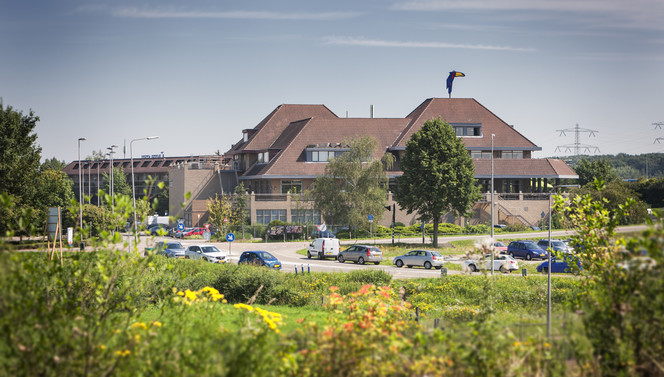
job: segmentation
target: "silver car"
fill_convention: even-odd
[[[509,273],[514,270],[518,270],[518,263],[512,257],[508,255],[501,254],[494,257],[493,268],[494,271],[498,271],[502,273]],[[470,272],[474,272],[483,269],[491,270],[491,254],[485,255],[485,256],[483,261],[474,259],[469,259],[464,261],[465,266],[467,267]]]
[[[185,259],[201,259],[213,263],[227,263],[226,254],[222,252],[213,245],[190,245],[185,252]]]
[[[155,249],[157,255],[163,255],[169,258],[175,258],[177,259],[185,257],[185,249],[180,242],[165,241],[161,241],[156,244]]]
[[[344,263],[346,260],[353,261],[359,264],[364,264],[367,262],[372,262],[377,266],[383,259],[383,254],[381,250],[374,246],[362,245],[354,245],[339,253],[339,255],[337,259],[340,263]]]
[[[431,269],[433,267],[439,269],[443,267],[443,256],[438,251],[418,250],[413,250],[401,256],[398,256],[393,259],[393,264],[400,268],[405,265],[410,268],[414,266],[421,266],[427,269]]]

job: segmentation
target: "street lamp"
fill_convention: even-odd
[[[549,207],[548,232],[548,248],[547,253],[548,257],[547,270],[547,338],[551,337],[551,271],[551,238],[552,216],[552,196],[556,189],[559,188],[571,187],[580,188],[580,185],[559,185],[553,186],[549,194]]]
[[[495,134],[491,134],[491,188],[490,186],[491,192],[491,241],[494,242],[494,140]],[[494,265],[493,244],[491,250],[491,273],[493,276],[494,270]]]
[[[115,153],[114,148],[115,148],[119,147],[117,145],[113,145],[109,147],[106,148],[111,152],[109,152],[110,160],[110,168],[109,166],[110,175],[109,180],[110,178],[109,187],[109,194],[111,197],[111,205],[112,213],[114,213],[114,196],[113,177],[114,173],[113,158],[113,154]]]
[[[85,138],[78,138],[78,150],[79,170],[79,209],[80,225],[81,231],[83,227],[82,214],[82,197],[83,193],[82,184],[82,173],[81,166],[80,147],[81,141],[85,141],[87,139]]]
[[[159,138],[159,136],[152,136],[148,137],[135,139],[130,140],[130,158],[132,182],[132,198],[133,202],[134,222],[134,226],[135,234],[137,234],[137,220],[136,216],[135,193],[134,167],[133,160],[133,149],[132,149],[134,141],[145,140],[151,140]]]

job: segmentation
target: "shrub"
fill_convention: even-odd
[[[504,231],[509,232],[521,232],[529,230],[529,228],[525,225],[521,223],[515,223],[510,225],[504,228]]]
[[[490,228],[488,225],[484,224],[479,224],[475,225],[466,225],[463,230],[463,233],[470,234],[481,234],[490,233]]]

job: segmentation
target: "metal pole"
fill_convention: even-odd
[[[80,142],[86,140],[86,138],[78,138],[78,145],[79,175],[79,208],[80,226],[81,230],[83,228],[82,213],[82,185],[81,187],[82,180],[80,150]]]
[[[101,160],[97,160],[97,191],[97,205],[99,208],[100,204],[100,197],[99,193],[100,189],[100,170]]]
[[[88,193],[89,199],[88,197],[89,203],[90,205],[91,203],[91,164],[92,166],[91,161],[92,161],[91,159],[88,163]]]
[[[109,167],[110,172],[109,193],[111,197],[111,208],[113,214],[114,212],[114,186],[113,182],[114,172],[114,167],[113,160],[114,148],[118,147],[117,145],[113,145],[109,147],[106,149],[110,150],[110,169]]]
[[[494,270],[494,258],[493,253],[494,231],[494,138],[495,134],[491,134],[491,188],[490,186],[491,191],[490,195],[491,197],[491,227],[490,227],[492,247],[491,248],[491,273],[493,276]]]

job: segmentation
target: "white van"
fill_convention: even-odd
[[[317,257],[320,259],[332,257],[332,258],[337,259],[340,251],[340,244],[339,239],[333,238],[315,238],[309,246],[307,250],[307,258]]]

